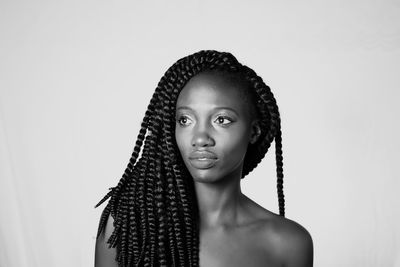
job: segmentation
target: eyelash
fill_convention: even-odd
[[[181,122],[183,118],[184,119],[190,120],[191,119],[187,116],[183,115],[181,116],[179,116],[176,121],[179,125],[183,127],[188,125],[185,125],[185,124]]]
[[[226,126],[232,123],[233,121],[230,117],[226,116],[219,115],[214,121],[215,122],[220,125],[222,126]],[[191,120],[188,116],[184,115],[180,116],[179,116],[176,121],[179,125],[183,127],[188,126],[188,124],[183,123],[182,120],[185,119],[192,121]],[[228,123],[218,123],[217,121],[221,119],[229,121]]]
[[[230,122],[223,124],[225,123],[218,123],[221,125],[225,126],[231,124],[233,121],[230,117],[226,116],[219,115],[216,119],[215,121],[218,121],[220,119],[228,120]]]

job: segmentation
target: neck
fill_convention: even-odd
[[[224,183],[205,183],[195,182],[195,186],[198,203],[200,219],[200,227],[205,228],[228,227],[237,224],[241,205],[243,202],[243,196],[240,185],[240,176],[235,179],[224,179],[230,182]]]

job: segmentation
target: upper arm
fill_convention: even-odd
[[[111,215],[109,215],[105,228],[96,239],[95,254],[95,267],[118,267],[118,264],[116,260],[116,248],[109,248],[109,243],[108,245],[107,241],[111,235],[114,229],[113,224],[113,219]]]

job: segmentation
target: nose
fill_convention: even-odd
[[[196,131],[192,139],[192,146],[195,147],[206,147],[213,146],[215,145],[215,141],[210,135],[208,132],[203,130],[204,131]]]

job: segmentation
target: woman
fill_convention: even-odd
[[[118,185],[109,192],[98,205],[111,197],[101,217],[96,244],[95,266],[249,266],[313,266],[313,247],[310,235],[302,226],[284,217],[283,173],[280,119],[275,99],[269,88],[253,70],[239,63],[232,54],[213,51],[201,51],[181,59],[168,69],[160,81],[146,111],[131,159]],[[240,187],[240,180],[255,168],[264,156],[274,139],[275,143],[279,208],[279,216],[261,207],[242,193]]]

